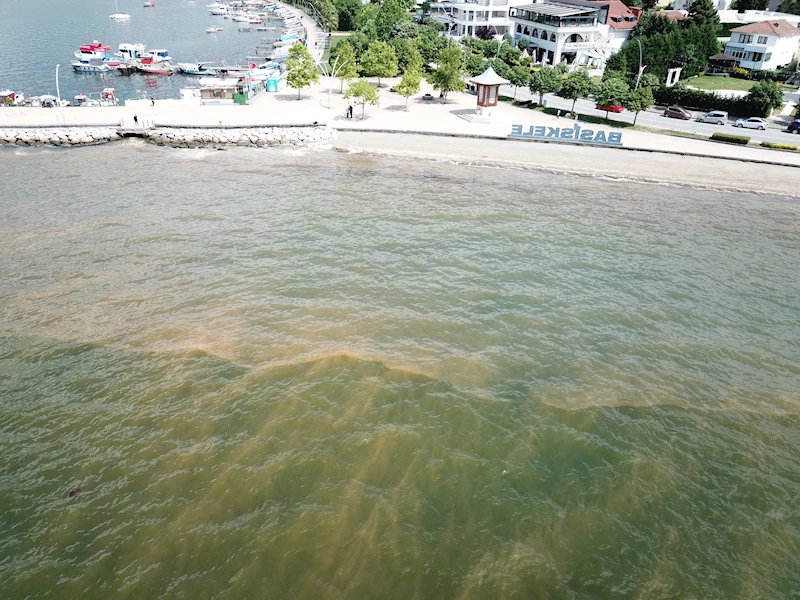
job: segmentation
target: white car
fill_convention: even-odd
[[[734,126],[736,127],[763,130],[767,129],[768,123],[765,119],[756,117],[752,117],[747,119],[739,119],[735,122]]]
[[[724,125],[726,122],[728,117],[728,113],[723,111],[713,111],[697,117],[696,121],[699,122],[715,124],[720,125]]]

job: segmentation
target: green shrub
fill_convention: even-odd
[[[714,133],[710,139],[724,142],[736,144],[747,145],[751,138],[746,136],[741,136],[719,133]]]
[[[751,79],[751,73],[749,70],[739,67],[735,67],[732,72],[732,76],[735,78],[747,80]]]
[[[670,106],[677,105],[685,108],[705,111],[716,110],[727,111],[730,115],[749,116],[763,116],[763,109],[751,101],[748,96],[740,97],[734,97],[722,96],[716,93],[693,89],[688,89],[677,85],[669,88],[664,87],[652,90],[657,105],[664,106]]]
[[[773,143],[766,141],[762,141],[761,146],[768,148],[796,151],[798,150],[798,147],[793,145],[781,144],[777,143]]]

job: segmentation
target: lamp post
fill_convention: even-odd
[[[635,89],[638,89],[641,77],[646,66],[642,66],[642,48],[640,36],[636,38],[639,48],[639,65],[637,78],[636,82]]]
[[[62,125],[65,125],[65,121],[64,117],[63,108],[60,95],[59,78],[59,70],[60,64],[56,64],[56,74],[55,72],[56,79],[56,86],[58,106],[59,107]]]
[[[348,62],[347,60],[338,65],[339,57],[338,55],[329,69],[328,66],[321,62],[318,65],[323,74],[329,77],[329,85],[328,100],[329,100],[327,108],[332,109],[332,87],[334,78]]]

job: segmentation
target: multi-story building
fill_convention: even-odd
[[[576,65],[583,65],[603,69],[607,59],[624,45],[642,14],[641,8],[628,8],[621,0],[547,0],[512,8],[509,15],[514,25],[514,42],[525,37],[529,43],[529,51],[537,62],[554,65],[563,62]]]
[[[493,36],[501,36],[506,33],[511,34],[512,24],[509,18],[509,8],[522,4],[531,0],[473,0],[451,1],[435,2],[430,5],[431,16],[445,25],[447,34],[458,37],[479,35],[481,28]]]
[[[725,54],[737,58],[741,67],[748,69],[776,69],[788,64],[797,56],[800,43],[800,29],[785,20],[776,20],[753,23],[731,30],[731,37],[725,48]]]

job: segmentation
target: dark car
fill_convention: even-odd
[[[624,109],[621,105],[606,105],[596,104],[596,109],[611,112],[617,113],[621,113]]]
[[[671,106],[666,108],[664,112],[664,116],[685,120],[689,120],[693,117],[690,112],[680,107],[676,106]]]
[[[800,120],[794,120],[788,125],[787,130],[789,133],[796,134],[800,134]]]

